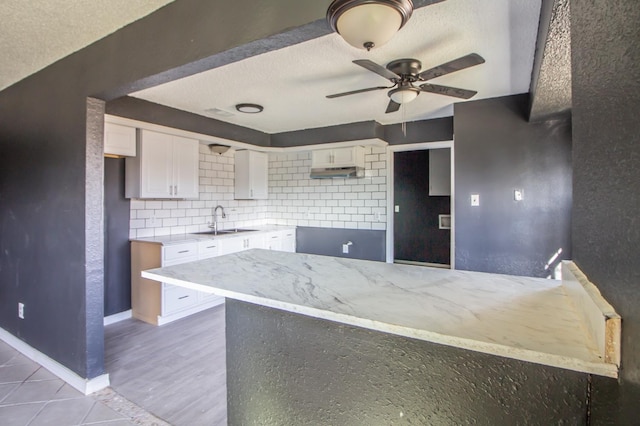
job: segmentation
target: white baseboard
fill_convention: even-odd
[[[82,393],[87,395],[105,388],[109,386],[109,374],[104,374],[92,379],[83,378],[68,368],[56,361],[24,342],[0,327],[0,339],[33,361],[39,364]]]
[[[132,318],[132,309],[111,315],[110,316],[104,317],[104,326],[107,326],[124,320]]]

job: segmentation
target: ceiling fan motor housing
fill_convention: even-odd
[[[418,80],[418,75],[421,69],[421,61],[415,59],[407,58],[405,59],[401,59],[395,60],[387,64],[386,68],[390,71],[410,81],[414,81]]]

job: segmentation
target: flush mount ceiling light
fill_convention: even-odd
[[[411,0],[333,0],[327,12],[327,19],[332,29],[342,36],[345,41],[356,48],[370,50],[375,47],[380,47],[389,41],[397,31],[403,27],[411,16],[413,9],[413,4]]]
[[[244,113],[251,114],[256,114],[262,112],[264,108],[261,105],[248,103],[240,103],[242,104],[237,104],[235,107],[237,111]]]

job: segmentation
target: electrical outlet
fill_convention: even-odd
[[[524,196],[523,194],[523,190],[521,189],[515,189],[514,192],[514,200],[517,201],[522,201]]]
[[[374,215],[374,220],[377,222],[379,222],[381,218],[381,216],[379,212],[376,212]]]
[[[24,319],[24,304],[20,302],[18,304],[18,316],[20,319]]]
[[[352,241],[348,241],[348,242],[342,245],[342,253],[344,254],[348,254],[349,252],[349,247],[354,244],[353,243]]]
[[[472,194],[471,197],[471,206],[479,206],[480,204],[479,198],[479,194]]]
[[[395,213],[399,213],[400,211],[400,207],[399,205],[395,205],[394,207],[394,211]]]

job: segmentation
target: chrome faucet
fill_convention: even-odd
[[[226,213],[225,215],[224,207],[220,205],[217,205],[213,210],[213,223],[208,226],[213,229],[215,234],[217,234],[217,210],[221,208],[221,216],[223,219],[226,218]]]

